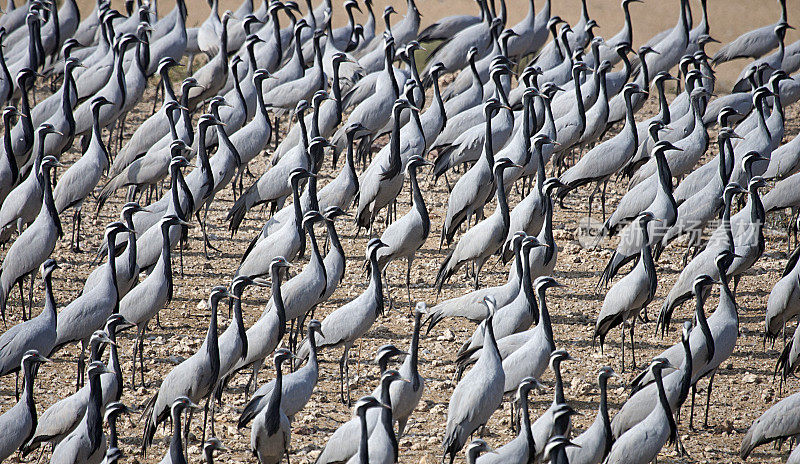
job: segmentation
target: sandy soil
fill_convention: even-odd
[[[785,264],[786,241],[779,223],[767,231],[768,251],[741,282],[737,300],[741,308],[741,332],[736,353],[718,372],[711,407],[710,428],[688,431],[688,407],[683,410],[680,433],[690,456],[679,459],[669,448],[662,453],[663,462],[736,462],[740,441],[750,422],[781,397],[771,375],[779,350],[762,347],[763,317],[767,296]],[[592,348],[591,333],[603,299],[593,289],[610,253],[610,243],[595,251],[582,248],[574,237],[577,223],[585,214],[586,190],[567,198],[566,209],[556,208],[555,233],[560,255],[555,277],[566,286],[550,292],[549,305],[554,321],[555,340],[579,361],[563,365],[568,402],[584,414],[574,419],[576,433],[593,422],[598,396],[595,379],[598,368],[607,364],[619,369],[618,336],[612,335],[603,355]],[[221,252],[212,252],[209,261],[203,257],[199,228],[191,229],[191,248],[185,253],[183,274],[178,273],[176,261],[175,298],[161,313],[161,328],[152,323],[145,343],[148,388],[127,389],[122,400],[133,408],[141,408],[176,361],[189,356],[199,348],[207,330],[208,312],[202,303],[212,286],[228,283],[250,238],[257,232],[266,217],[263,212],[251,212],[239,233],[231,238],[224,218],[233,201],[229,188],[219,194],[209,214],[210,234]],[[453,389],[454,353],[475,327],[464,320],[446,320],[421,344],[421,373],[428,379],[427,390],[400,443],[401,463],[436,462],[439,456],[447,404]],[[292,463],[312,462],[334,429],[352,414],[338,399],[338,361],[340,350],[323,352],[320,383],[310,403],[293,423]],[[405,349],[410,341],[411,321],[401,284],[405,263],[390,267],[391,290],[399,305],[378,321],[353,352],[353,397],[369,393],[377,382],[377,367],[372,361],[378,346],[391,342]],[[438,251],[438,239],[448,196],[444,184],[430,185],[424,176],[425,196],[433,224],[430,239],[417,256],[411,278],[413,299],[433,304],[436,299],[432,284],[445,251]],[[236,377],[226,394],[218,417],[217,434],[230,450],[223,458],[237,462],[254,461],[249,451],[249,429],[236,430],[235,422],[246,400],[242,393],[249,374]],[[75,254],[69,250],[70,213],[63,214],[66,235],[53,254],[63,268],[55,274],[56,297],[60,308],[76,297],[90,268],[94,253]],[[74,391],[76,347],[69,347],[52,356],[54,362],[43,367],[36,385],[36,396],[40,415],[50,404]],[[339,225],[348,256],[347,278],[330,300],[316,311],[319,319],[364,290],[366,280],[360,270],[367,238],[354,236],[355,229],[350,221]],[[167,431],[160,430],[146,458],[138,454],[142,425],[138,413],[122,420],[121,439],[127,462],[159,462],[168,445]],[[650,314],[657,309],[681,269],[682,243],[669,247],[658,264],[659,289]],[[673,329],[664,340],[654,334],[654,323],[647,323],[636,332],[639,363],[679,340],[679,332]],[[92,251],[99,245],[104,225],[116,218],[122,199],[114,197],[96,220],[85,219],[84,248]],[[504,411],[497,411],[487,428],[486,439],[494,446],[510,440],[507,404]],[[269,297],[269,292],[256,289],[247,291],[244,302],[247,326],[255,321]],[[552,376],[548,372],[543,379],[549,390],[533,395],[532,414],[536,418],[552,401]],[[492,260],[484,269],[482,285],[503,283],[508,269]],[[461,272],[443,289],[440,300],[460,295],[472,288]],[[0,378],[0,410],[5,410],[13,403],[14,379]],[[126,382],[130,379],[132,335],[126,332],[120,342]],[[779,462],[787,455],[764,446],[756,451],[750,462]],[[622,382],[611,382],[610,401],[613,414],[628,395]],[[196,417],[192,427],[191,460],[200,461],[198,442],[201,423]],[[610,186],[610,211],[624,192],[621,182]],[[9,325],[19,322],[17,293],[12,295]],[[140,104],[126,134],[145,117],[147,104]],[[691,313],[690,303],[677,311],[675,327]],[[43,291],[38,280],[35,314],[41,310]],[[256,175],[266,169],[264,156],[252,164]],[[330,163],[325,163],[321,183],[331,179]],[[261,371],[261,383],[274,375],[272,367]],[[797,391],[797,380],[790,380],[783,393]],[[403,192],[399,214],[405,213],[409,205]],[[230,323],[224,310],[220,315],[221,330]],[[798,132],[796,122],[790,122],[788,138]],[[95,201],[88,201],[84,213],[94,212]],[[639,117],[654,113],[655,107],[648,105]],[[709,309],[717,307],[715,295],[706,303]],[[634,370],[622,374],[626,382],[634,378]],[[72,163],[78,154],[71,151],[65,162]],[[789,109],[790,121],[794,121],[798,111]],[[520,198],[515,191],[511,198],[512,207]],[[705,380],[698,397],[704,397]]]

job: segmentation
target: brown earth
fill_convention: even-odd
[[[688,431],[688,408],[684,408],[679,431],[690,456],[679,459],[670,448],[661,453],[662,462],[739,462],[737,453],[742,436],[752,421],[780,398],[798,389],[797,379],[790,380],[781,396],[771,376],[779,351],[762,345],[763,318],[768,292],[779,278],[787,257],[781,217],[775,217],[767,232],[767,251],[741,282],[737,300],[740,306],[741,328],[737,351],[717,374],[708,428]],[[567,349],[578,362],[563,365],[568,402],[584,414],[573,419],[577,433],[593,422],[597,403],[596,372],[601,365],[619,368],[618,337],[611,337],[603,356],[593,349],[590,341],[594,322],[603,300],[593,289],[615,242],[603,243],[604,250],[594,251],[580,247],[574,233],[579,220],[583,219],[588,191],[580,190],[566,201],[567,209],[556,208],[555,234],[560,254],[555,277],[567,286],[549,293],[557,346]],[[191,247],[184,255],[184,275],[176,275],[174,301],[161,312],[162,328],[152,324],[145,344],[148,388],[125,392],[122,402],[140,409],[174,365],[170,357],[187,358],[201,346],[208,322],[208,312],[198,306],[214,285],[228,283],[247,245],[267,216],[262,212],[251,212],[239,233],[231,238],[224,218],[233,201],[230,188],[219,194],[209,213],[210,233],[222,252],[212,252],[210,261],[203,258],[199,228],[190,230]],[[429,380],[425,394],[400,443],[400,463],[438,462],[448,400],[451,394],[454,352],[473,331],[473,325],[462,320],[446,320],[430,337],[422,339],[421,372]],[[352,414],[338,399],[338,359],[340,350],[323,352],[320,383],[310,403],[293,423],[292,462],[311,462],[335,428]],[[391,291],[400,304],[377,323],[353,352],[353,397],[369,393],[377,382],[377,366],[372,362],[377,346],[392,342],[404,349],[409,343],[411,324],[401,284],[405,265],[390,266]],[[448,194],[443,183],[433,186],[422,180],[433,226],[430,239],[419,253],[412,272],[412,299],[434,304],[436,298],[432,283],[445,251],[438,251],[438,239]],[[234,379],[218,415],[217,434],[231,451],[221,457],[232,462],[254,462],[249,450],[249,429],[236,430],[236,420],[246,400],[242,394],[247,374]],[[55,274],[56,299],[61,308],[77,296],[91,267],[93,253],[75,254],[69,250],[70,212],[63,215],[66,235],[52,256],[64,267]],[[74,391],[76,347],[69,347],[53,356],[53,363],[42,367],[35,387],[39,412]],[[363,291],[366,280],[361,272],[366,237],[354,237],[355,229],[350,222],[339,224],[348,256],[348,275],[331,300],[316,311],[319,319]],[[168,431],[160,430],[146,458],[138,454],[142,425],[138,413],[121,420],[120,434],[126,462],[158,462],[166,451]],[[100,244],[104,225],[116,219],[122,200],[116,196],[95,221],[87,218],[93,213],[95,201],[86,202],[84,249],[93,250]],[[658,264],[659,290],[651,307],[651,316],[681,270],[682,243],[669,247]],[[654,334],[653,322],[637,329],[637,358],[640,363],[680,339],[675,329],[663,340]],[[507,409],[496,412],[488,426],[486,438],[494,447],[511,440]],[[245,293],[246,325],[253,324],[270,295],[257,289]],[[552,376],[548,372],[543,379],[548,391],[533,396],[532,415],[536,418],[552,401]],[[483,269],[482,285],[504,283],[507,268],[492,261]],[[427,20],[453,10],[458,2],[419,2]],[[441,300],[471,291],[471,285],[460,272],[442,292]],[[782,462],[788,453],[765,446],[756,451],[749,462]],[[13,404],[14,379],[0,378],[0,412]],[[125,380],[130,379],[132,339],[128,332],[120,340]],[[613,415],[627,396],[623,383],[612,382],[610,398]],[[608,8],[592,3],[589,10],[611,25],[617,14],[615,1]],[[775,12],[770,1],[770,10],[749,14],[752,25],[774,22]],[[622,182],[609,185],[609,211],[613,208],[625,190]],[[149,114],[147,104],[140,104],[126,131],[127,135]],[[796,108],[788,111],[787,140],[798,132]],[[19,322],[17,293],[11,299],[9,325]],[[712,8],[726,8],[730,4],[755,6],[756,2],[712,2]],[[689,316],[691,309],[688,304],[676,312],[676,325]],[[190,445],[192,463],[201,460],[197,438]],[[253,163],[253,173],[258,176],[265,168],[264,156]],[[43,288],[38,280],[35,312],[41,311]],[[575,11],[574,1],[557,3],[559,10]],[[659,28],[672,24],[675,16],[671,10],[660,24]],[[325,163],[321,184],[331,179],[330,164]],[[261,384],[274,375],[271,368],[261,371]],[[196,416],[191,432],[199,438],[201,425]],[[738,34],[732,30],[718,32],[721,40]],[[220,315],[221,330],[230,323],[225,311]],[[655,107],[649,104],[638,118],[654,113]],[[726,16],[712,9],[714,18],[736,15],[732,8]],[[399,215],[409,207],[404,192]],[[64,158],[68,164],[77,159],[74,151]],[[622,374],[627,383],[636,374],[630,371]],[[707,309],[716,307],[715,296],[707,301]],[[638,8],[639,14],[657,5],[649,5]],[[791,2],[790,19],[799,6]],[[514,191],[512,207],[520,198]],[[152,98],[152,82],[146,98]]]
[[[785,264],[785,239],[779,224],[768,230],[768,249],[763,257],[742,281],[738,295],[742,326],[736,354],[717,372],[709,428],[687,431],[688,408],[684,408],[680,432],[690,457],[678,459],[670,448],[662,453],[663,462],[738,462],[737,451],[743,434],[754,419],[781,397],[771,375],[778,350],[762,346],[763,317],[767,296]],[[603,356],[591,347],[591,333],[603,299],[593,290],[610,251],[606,242],[602,251],[584,250],[573,237],[578,221],[584,217],[587,191],[581,190],[567,200],[567,209],[556,208],[554,233],[561,252],[555,276],[566,287],[549,292],[557,345],[566,349],[579,361],[563,365],[569,403],[584,414],[575,418],[576,433],[593,422],[597,403],[596,372],[601,365],[620,366],[617,336],[611,336]],[[224,190],[213,205],[209,216],[210,234],[222,252],[212,252],[210,261],[203,257],[198,228],[191,229],[191,247],[184,255],[184,275],[175,275],[175,300],[161,312],[161,328],[152,324],[146,341],[147,389],[126,390],[122,401],[135,408],[141,408],[177,359],[188,357],[200,347],[207,328],[208,312],[201,303],[214,285],[228,283],[246,246],[265,219],[264,212],[251,212],[241,231],[231,239],[223,217],[232,204],[231,189]],[[447,407],[452,388],[454,350],[473,332],[473,325],[462,320],[446,320],[421,344],[421,373],[428,379],[427,390],[400,443],[401,463],[434,462],[439,455]],[[338,357],[342,354],[339,350],[323,352],[320,383],[309,405],[293,423],[292,462],[311,462],[336,426],[350,417],[351,412],[338,401]],[[401,285],[405,263],[390,267],[391,290],[400,305],[381,318],[353,352],[353,397],[369,393],[377,382],[377,368],[372,361],[377,347],[388,342],[407,348],[412,324]],[[419,253],[412,272],[412,299],[434,304],[436,298],[432,283],[445,251],[438,252],[438,238],[448,195],[443,183],[425,186],[425,197],[433,225],[431,238]],[[241,391],[248,374],[235,378],[218,414],[217,434],[231,451],[223,459],[253,462],[249,449],[249,430],[236,430],[235,422],[246,400]],[[66,237],[58,245],[53,257],[64,267],[55,274],[56,297],[60,308],[77,296],[91,267],[92,253],[75,254],[69,250],[70,213],[64,215]],[[74,391],[76,347],[70,347],[53,356],[53,363],[42,368],[35,388],[40,414],[52,403]],[[348,256],[348,276],[332,298],[316,312],[319,319],[364,290],[366,280],[360,270],[367,238],[354,236],[354,228],[350,222],[339,224]],[[158,462],[167,448],[167,431],[160,431],[146,459],[138,454],[142,425],[138,413],[122,420],[121,438],[127,462]],[[682,244],[669,247],[658,264],[659,292],[650,309],[653,315],[681,269]],[[680,339],[675,329],[664,340],[654,335],[654,323],[646,323],[637,332],[639,364]],[[104,225],[115,219],[122,200],[117,196],[101,213],[98,220],[84,220],[85,249],[92,250],[99,245]],[[494,446],[511,439],[507,412],[498,411],[489,423],[486,438]],[[270,295],[258,289],[245,293],[246,325],[254,323]],[[503,283],[508,269],[492,261],[485,267],[481,281],[484,286]],[[551,403],[552,377],[548,372],[543,379],[548,392],[533,395],[532,414],[535,418]],[[461,272],[444,288],[440,300],[460,295],[472,288]],[[6,410],[13,402],[14,378],[0,379],[0,410]],[[128,332],[120,340],[126,383],[130,377],[132,338]],[[787,454],[764,447],[757,450],[750,462],[780,462]],[[623,382],[612,382],[610,397],[613,414],[627,396]],[[624,191],[620,182],[610,186],[610,210]],[[18,297],[12,294],[9,324],[18,323]],[[690,303],[676,312],[676,325],[691,313]],[[42,286],[37,280],[36,314],[42,309]],[[200,460],[197,438],[190,445],[192,461]],[[259,158],[252,168],[256,175],[265,169],[264,158]],[[131,123],[137,124],[146,116],[143,103]],[[269,367],[260,374],[262,383],[275,374]],[[196,418],[192,428],[193,436],[200,437],[200,421]],[[331,178],[330,165],[325,163],[322,183]],[[796,391],[798,384],[793,378],[783,393]],[[228,325],[227,313],[221,311],[221,329]],[[409,208],[403,193],[399,215]],[[797,124],[790,121],[789,135],[797,134]],[[96,205],[90,200],[84,213],[89,215]],[[648,105],[640,117],[653,113],[655,108]],[[622,377],[629,382],[635,374],[629,370]],[[77,157],[74,151],[65,158],[69,164]],[[717,303],[712,296],[706,306],[713,309]],[[512,207],[520,198],[513,192]]]

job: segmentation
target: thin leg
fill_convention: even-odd
[[[634,335],[636,318],[633,318],[630,329],[630,342],[632,362],[632,369],[636,370],[635,352]]]
[[[602,218],[603,223],[605,223],[606,219],[606,191],[608,182],[607,178],[603,183],[603,187],[601,196]]]
[[[206,429],[209,412],[209,404],[213,395],[214,394],[209,394],[206,399],[204,407],[204,413],[203,426],[201,434],[201,443],[205,443],[205,439]],[[213,418],[213,413],[212,416]]]
[[[625,358],[624,352],[625,338],[625,334],[624,321],[623,321],[620,327],[621,327],[621,353],[622,351],[621,360],[622,364],[621,365],[621,372],[625,372],[624,358]]]
[[[708,414],[710,406],[710,401],[713,385],[713,381],[715,376],[716,370],[711,373],[709,380],[707,391],[707,399],[705,408],[704,427],[708,428]]]
[[[410,274],[413,258],[413,256],[408,256],[407,259],[406,281],[406,285],[408,301],[409,307],[412,307],[412,302],[410,288]]]
[[[19,286],[20,294],[20,300],[22,308],[22,317],[23,321],[26,320],[25,309],[25,305],[24,290],[23,283],[24,277],[20,278],[18,282]],[[5,316],[3,313],[3,319],[5,323]]]
[[[347,350],[346,348],[339,362],[340,380],[340,399],[342,403],[346,403],[344,395],[344,365],[346,357]]]
[[[146,324],[142,330],[141,335],[139,339],[139,353],[140,371],[141,383],[142,387],[146,387],[145,383],[144,372],[145,369],[144,364],[143,347],[144,337],[146,330]]]
[[[344,367],[346,382],[345,389],[346,387],[347,399],[346,404],[348,408],[351,406],[350,389],[349,365],[349,348],[345,348],[344,357]]]
[[[694,430],[693,423],[693,417],[695,401],[697,387],[696,388],[696,384],[691,386],[691,404],[690,411],[689,428],[690,430]]]

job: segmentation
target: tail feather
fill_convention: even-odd
[[[446,257],[442,263],[440,267],[436,277],[435,286],[437,290],[437,296],[441,291],[441,289],[445,282],[452,276],[455,271],[455,266],[451,264],[453,258],[454,250],[451,250]]]
[[[776,363],[773,379],[780,371],[781,375],[781,383],[787,379],[789,375],[791,375],[796,368],[789,358],[791,353],[794,341],[794,336],[786,345],[782,351]]]
[[[246,405],[237,423],[237,428],[241,429],[247,426],[256,416],[262,409],[261,400],[263,397],[262,395],[258,395],[253,397]]]
[[[126,181],[123,175],[123,172],[109,180],[98,195],[97,200],[97,210],[98,212],[102,209],[104,205],[108,200],[114,193],[118,189],[123,187],[126,185]]]
[[[254,190],[255,185],[249,188],[244,194],[239,196],[236,200],[226,216],[226,220],[230,222],[229,229],[234,234],[238,231],[248,211],[253,207],[258,205],[260,203],[251,198],[255,195],[251,192]]]
[[[157,391],[148,401],[144,408],[142,416],[145,420],[145,425],[143,429],[143,437],[141,449],[143,457],[144,456],[148,447],[152,445],[153,440],[158,422],[162,422],[160,417],[154,423],[153,416],[155,403],[158,397],[159,392]]]
[[[447,172],[451,167],[451,153],[455,150],[455,146],[451,145],[447,145],[438,149],[438,153],[437,157],[434,162],[433,173],[435,180]]]

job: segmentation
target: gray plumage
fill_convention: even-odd
[[[339,363],[340,367],[340,393],[344,402],[344,390],[346,385],[348,400],[345,402],[349,403],[349,351],[353,344],[367,332],[384,310],[383,286],[381,276],[381,271],[377,265],[377,253],[379,249],[386,246],[378,239],[372,239],[367,246],[367,253],[370,269],[370,283],[366,290],[354,299],[337,309],[326,317],[322,322],[322,331],[325,335],[316,337],[317,346],[321,349],[344,346],[344,351]],[[310,342],[306,339],[298,350],[298,359],[306,359],[310,353]]]
[[[5,256],[0,271],[0,309],[5,321],[5,310],[10,291],[17,282],[21,284],[26,276],[31,276],[31,295],[32,297],[33,278],[41,265],[52,253],[59,238],[63,235],[59,218],[54,203],[51,184],[51,169],[61,165],[53,156],[47,156],[42,160],[40,173],[32,172],[31,177],[41,176],[43,200],[38,214],[32,224],[20,234],[11,246]],[[24,312],[24,300],[22,306]]]
[[[494,297],[488,296],[484,298],[489,314],[486,327],[487,334],[487,349],[483,350],[482,354],[475,366],[467,373],[457,385],[451,396],[448,407],[447,423],[443,443],[443,461],[449,454],[451,464],[457,454],[466,443],[469,436],[481,426],[486,424],[493,413],[500,405],[502,401],[505,376],[494,336],[491,322],[496,310]]]
[[[6,330],[0,337],[0,375],[6,375],[18,370],[25,354],[30,350],[35,350],[39,353],[51,353],[56,337],[56,325],[57,321],[56,304],[53,294],[52,281],[52,272],[59,267],[54,260],[49,259],[42,264],[42,277],[45,284],[45,298],[44,307],[40,315],[27,321],[22,322]]]
[[[800,414],[796,413],[800,405],[800,393],[796,393],[783,399],[771,407],[755,420],[749,428],[742,441],[739,454],[742,459],[746,459],[756,447],[777,440],[783,440],[796,435],[800,432]]]
[[[0,416],[0,426],[4,427],[5,432],[0,440],[0,461],[4,461],[20,448],[35,430],[37,422],[36,407],[34,396],[34,382],[38,366],[48,360],[40,355],[36,350],[29,350],[23,355],[19,366],[23,373],[24,383],[24,389],[23,394],[19,401],[8,410]]]
[[[167,419],[171,405],[178,396],[186,396],[196,402],[212,393],[212,389],[216,386],[219,374],[219,351],[217,329],[217,309],[219,301],[223,298],[230,295],[224,287],[214,287],[209,298],[209,305],[211,309],[211,317],[206,338],[199,351],[174,368],[166,375],[157,392],[147,403],[144,414],[146,419],[143,433],[142,450],[151,445],[158,425]]]

